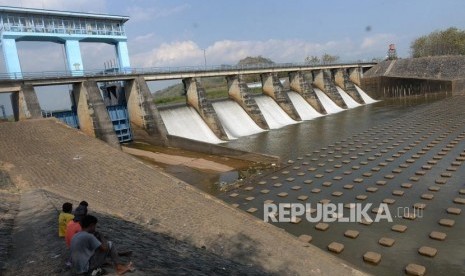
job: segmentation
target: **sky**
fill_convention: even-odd
[[[204,66],[204,53],[208,65],[235,64],[244,57],[261,55],[279,63],[303,62],[306,56],[320,56],[325,53],[339,56],[341,61],[370,61],[374,58],[385,58],[390,43],[396,44],[398,56],[406,58],[410,56],[410,44],[416,38],[434,31],[452,27],[465,29],[465,0],[392,0],[388,1],[374,0],[329,0],[323,1],[301,0],[278,1],[274,0],[199,0],[195,1],[167,0],[73,0],[0,0],[0,5],[113,14],[131,16],[126,25],[131,67]],[[63,45],[41,42],[19,42],[18,47],[22,69],[27,72],[46,71],[60,71],[65,69]],[[101,69],[106,61],[115,58],[114,48],[108,44],[81,43],[84,69]],[[65,101],[50,100],[50,93],[39,91],[39,100],[55,109]],[[0,94],[0,105],[5,104],[9,110],[9,97]],[[3,58],[0,56],[0,73],[5,72]]]

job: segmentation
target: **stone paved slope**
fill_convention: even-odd
[[[436,56],[434,57],[428,57],[404,59],[382,61],[373,67],[364,74],[364,78],[368,78],[385,76],[390,77],[416,78],[450,80],[463,79],[465,78],[465,56]]]
[[[107,214],[96,213],[91,206],[88,211],[99,218],[97,230],[115,244],[119,251],[132,250],[133,254],[128,257],[121,257],[121,261],[125,263],[132,261],[137,269],[131,276],[152,275],[268,275],[262,270],[253,266],[242,265],[224,258],[200,248],[195,248],[188,244],[159,233],[148,231],[145,227],[113,217]],[[69,256],[69,250],[67,250],[63,239],[57,236],[56,220],[62,203],[67,201],[77,205],[78,201],[64,198],[51,193],[38,190],[30,190],[22,194],[19,211],[15,223],[15,227],[12,235],[13,245],[6,268],[2,275],[8,276],[27,275],[56,275],[67,276],[73,273],[64,265]],[[111,275],[115,275],[114,269],[110,265],[103,268]]]
[[[2,167],[0,163],[0,275],[2,275],[2,271],[4,268],[10,248],[11,244],[11,239],[13,228],[14,223],[14,219],[18,211],[20,197],[19,192],[11,182],[7,174],[1,171]]]
[[[209,251],[241,263],[257,265],[266,270],[284,275],[359,275],[363,274],[342,261],[310,245],[302,243],[292,236],[247,214],[238,211],[219,200],[201,192],[187,184],[154,170],[132,157],[103,143],[97,139],[91,138],[52,119],[44,119],[24,122],[0,124],[0,161],[7,165],[9,174],[14,183],[23,190],[40,188],[63,197],[78,201],[84,199],[97,211],[115,216],[125,220],[140,224],[152,230],[189,243],[198,247],[205,246]]]

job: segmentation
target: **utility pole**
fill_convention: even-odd
[[[206,54],[206,49],[202,49],[203,51],[204,57],[204,61],[205,71],[207,69],[207,65]]]

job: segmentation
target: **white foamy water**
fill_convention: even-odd
[[[203,142],[212,143],[216,144],[224,142],[218,138],[203,120],[194,108],[186,106],[177,108],[164,110],[160,111],[161,116],[169,134]]]
[[[239,104],[232,100],[226,100],[228,101],[215,102],[212,104],[222,124],[225,131],[230,139],[234,139],[240,137],[255,134],[264,131],[256,124]]]
[[[261,82],[254,82],[252,83],[247,83],[247,87],[250,88],[261,88],[262,86]]]
[[[344,111],[344,109],[340,107],[335,103],[323,92],[319,89],[318,88],[314,88],[314,90],[321,103],[329,115],[330,114],[337,113],[343,111]]]
[[[362,98],[365,103],[368,104],[374,103],[379,101],[375,100],[372,98],[367,94],[359,87],[356,84],[355,86],[358,92]]]
[[[336,86],[337,89],[342,98],[346,104],[348,108],[353,108],[361,106],[361,104],[357,103],[350,95],[341,88],[338,86]]]
[[[252,83],[247,83],[248,88],[260,88],[262,87],[262,83],[260,82],[254,82]],[[281,84],[283,84],[288,80],[285,78],[281,78],[280,80]]]
[[[288,95],[292,103],[296,109],[302,120],[310,120],[318,117],[323,116],[323,115],[316,111],[301,95],[296,92],[292,91],[291,90],[288,94]]]
[[[275,129],[280,128],[284,126],[297,123],[297,122],[290,118],[288,114],[281,108],[279,106],[271,97],[262,95],[255,98],[256,102],[264,117],[267,122],[270,129]]]

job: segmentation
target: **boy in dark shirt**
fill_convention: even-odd
[[[116,271],[118,275],[124,274],[126,272],[135,270],[131,262],[127,265],[123,265],[119,263],[118,256],[115,246],[110,242],[97,239],[94,234],[95,233],[96,225],[98,221],[96,217],[87,214],[80,222],[82,228],[81,232],[75,234],[71,241],[71,256],[73,269],[78,274],[92,273],[92,275],[101,275],[105,272],[100,267],[106,263],[106,257],[110,257],[110,258],[115,266]]]

